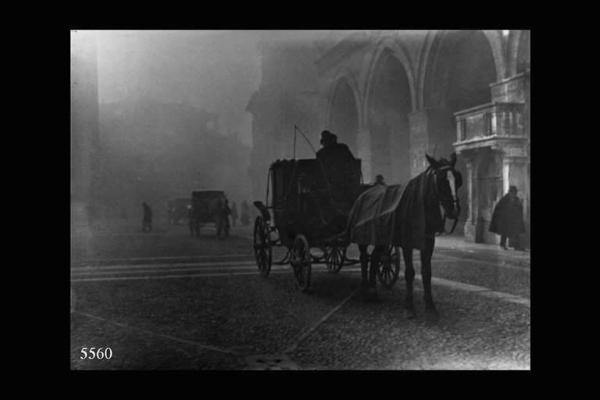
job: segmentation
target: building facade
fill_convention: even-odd
[[[427,168],[425,153],[447,158],[454,150],[458,156],[457,166],[463,176],[464,186],[459,194],[464,215],[460,225],[467,239],[475,242],[496,243],[498,238],[488,232],[493,207],[512,185],[516,185],[523,200],[527,230],[530,218],[530,32],[525,30],[489,31],[432,31],[352,31],[332,40],[295,43],[264,43],[261,48],[262,64],[262,83],[246,108],[253,116],[254,145],[250,173],[256,199],[264,199],[268,166],[273,160],[292,157],[294,125],[300,126],[315,145],[322,129],[330,129],[362,160],[364,181],[372,181],[376,174],[382,174],[389,183],[404,183]],[[296,157],[314,157],[309,147],[298,145],[303,138],[297,138]]]
[[[71,62],[70,66],[71,76],[71,130],[70,134],[71,142],[71,219],[73,224],[80,225],[87,225],[90,219],[94,217],[95,207],[95,185],[97,170],[97,158],[99,143],[99,116],[98,93],[97,48],[96,34],[92,31],[71,31]]]

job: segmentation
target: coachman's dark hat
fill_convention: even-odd
[[[321,132],[321,138],[320,143],[323,144],[327,141],[335,141],[337,140],[337,136],[331,132],[327,130],[325,130]]]

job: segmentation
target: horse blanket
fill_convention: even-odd
[[[348,219],[348,224],[351,242],[362,244],[383,245],[398,244],[394,237],[393,233],[396,232],[396,226],[397,222],[396,213],[402,197],[403,189],[402,185],[393,185],[389,186],[381,185],[376,185],[359,195],[350,212]]]
[[[377,185],[361,194],[354,203],[349,215],[347,228],[351,243],[370,245],[392,245],[406,248],[425,249],[425,175],[422,174],[409,182],[405,188],[401,185]]]

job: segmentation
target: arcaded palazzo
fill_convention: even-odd
[[[265,40],[260,44],[262,81],[246,108],[253,116],[253,153],[250,171],[255,199],[264,200],[268,166],[273,160],[293,157],[294,125],[298,126],[318,149],[320,130],[329,129],[362,160],[363,180],[368,183],[381,173],[388,183],[405,183],[426,168],[425,153],[446,158],[454,151],[459,155],[457,165],[463,176],[464,186],[459,193],[463,212],[460,228],[467,240],[486,243],[497,243],[497,237],[487,231],[493,207],[511,185],[516,185],[523,200],[527,229],[530,221],[530,89],[530,31],[521,30],[423,31],[358,31],[310,32],[280,40]],[[301,137],[297,137],[295,157],[313,157],[311,148]]]

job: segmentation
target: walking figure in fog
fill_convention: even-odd
[[[224,225],[224,235],[225,237],[229,237],[230,225],[230,221],[231,209],[229,206],[228,200],[226,199],[225,198],[224,204],[222,210],[223,215],[222,218]]]
[[[518,190],[516,186],[510,186],[508,193],[502,197],[494,209],[489,229],[489,231],[497,234],[501,236],[500,245],[503,249],[507,250],[506,240],[509,239],[511,244],[517,250],[524,250],[520,242],[520,235],[525,232],[522,201],[517,195]]]
[[[231,209],[231,214],[232,226],[234,227],[236,226],[236,222],[238,218],[238,214],[237,207],[235,202],[232,202]]]
[[[193,209],[192,205],[188,205],[187,207],[188,213],[188,222],[190,234],[190,236],[198,236],[197,227],[196,220],[194,217]]]
[[[227,237],[229,234],[229,217],[230,211],[227,199],[223,198],[213,200],[212,210],[211,215],[212,214],[215,221],[216,227],[216,238],[221,239]]]
[[[144,232],[148,232],[152,231],[152,211],[149,205],[145,202],[142,203],[143,209],[143,216],[142,231]]]

